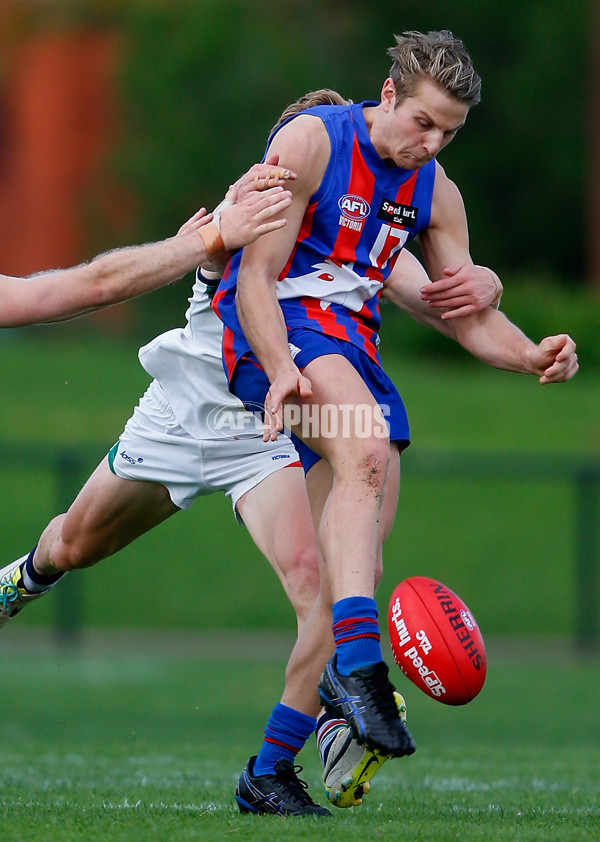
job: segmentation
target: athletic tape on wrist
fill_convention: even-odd
[[[221,280],[223,273],[222,271],[216,271],[210,270],[200,267],[200,278],[208,284],[218,282]]]
[[[234,203],[232,199],[224,198],[217,206],[213,211],[213,221],[219,230],[220,232],[220,219],[222,211],[228,207],[233,205]]]
[[[217,225],[213,223],[210,223],[197,230],[204,243],[206,249],[207,257],[211,257],[217,254],[225,252],[226,248]]]

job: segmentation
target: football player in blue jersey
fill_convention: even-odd
[[[98,467],[67,514],[59,516],[46,528],[37,548],[0,571],[0,625],[55,584],[64,571],[96,563],[160,521],[191,504],[197,494],[219,489],[229,492],[237,512],[280,577],[298,617],[299,636],[286,671],[286,687],[267,724],[263,746],[241,775],[236,794],[240,809],[258,813],[327,815],[327,811],[313,802],[295,773],[293,759],[314,729],[319,706],[316,688],[319,674],[332,648],[329,597],[316,599],[319,586],[316,539],[312,530],[302,471],[288,461],[289,469],[263,472],[252,462],[257,452],[234,452],[234,442],[225,442],[220,455],[212,460],[212,469],[223,463],[229,475],[234,460],[246,474],[234,477],[229,486],[202,486],[195,462],[188,464],[188,454],[210,444],[210,430],[197,428],[206,424],[205,399],[209,383],[231,407],[220,362],[220,339],[207,303],[213,282],[203,271],[198,277],[185,331],[171,331],[148,345],[141,357],[148,371],[158,378],[142,399],[119,444]],[[327,737],[320,739],[331,802],[342,807],[358,803],[368,787],[373,768],[385,761],[386,755],[376,755],[349,735],[345,720],[327,721]],[[446,305],[478,311],[498,295],[499,282],[489,270],[476,271],[469,276],[441,282],[438,295],[455,297]],[[417,317],[426,318],[419,308],[430,309],[421,299],[421,290],[428,282],[418,264],[405,252],[396,265],[394,279],[388,283],[394,302],[412,310]],[[310,474],[321,478],[312,486],[315,511],[320,507],[319,491],[331,480],[316,464]],[[129,445],[144,446],[152,458],[139,462],[130,456]],[[270,171],[262,168],[255,175],[258,187],[270,182]],[[266,447],[260,465],[269,464],[271,455]],[[285,445],[275,453],[278,458],[290,456]],[[193,377],[197,383],[197,401],[189,387]],[[241,406],[234,406],[234,414],[246,415]],[[404,283],[411,293],[402,301]]]
[[[475,265],[470,253],[466,214],[460,193],[436,158],[464,126],[470,108],[480,101],[480,81],[464,44],[449,32],[404,33],[389,51],[393,63],[378,100],[348,105],[319,106],[290,117],[270,137],[267,149],[298,174],[286,228],[234,255],[213,302],[225,325],[223,353],[232,391],[247,405],[265,405],[266,438],[274,439],[285,424],[298,438],[326,571],[321,597],[332,602],[335,653],[322,674],[318,692],[326,706],[348,722],[357,743],[384,757],[409,755],[416,748],[396,706],[381,648],[375,589],[381,567],[381,550],[396,513],[400,471],[400,453],[409,443],[408,419],[401,397],[381,366],[379,356],[379,296],[387,294],[395,300],[394,268],[403,265],[401,252],[405,244],[418,235],[429,276],[438,286],[418,291],[428,318],[437,313],[437,324],[451,324],[453,335],[467,348],[493,366],[536,375],[542,384],[567,380],[578,370],[574,342],[565,333],[534,344],[491,305],[477,313],[468,304],[461,314],[444,312],[444,297],[452,298],[452,285],[491,273]]]

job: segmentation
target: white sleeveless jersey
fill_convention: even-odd
[[[145,370],[159,382],[180,425],[191,435],[199,439],[262,437],[262,421],[245,409],[240,401],[229,391],[222,361],[222,346],[223,324],[212,309],[206,285],[196,278],[186,314],[187,326],[168,331],[160,335],[139,350],[139,359]]]

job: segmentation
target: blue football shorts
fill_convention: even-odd
[[[305,328],[290,328],[287,334],[294,362],[301,372],[310,362],[318,357],[333,354],[340,354],[350,362],[360,375],[384,413],[391,440],[403,451],[410,443],[410,434],[407,413],[401,397],[393,383],[384,370],[363,351],[352,343]],[[253,353],[249,352],[238,363],[230,386],[231,390],[248,407],[264,406],[264,401],[270,385],[266,375]],[[300,456],[306,473],[321,457],[292,433],[291,438]]]

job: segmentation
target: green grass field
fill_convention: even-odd
[[[391,359],[387,365],[405,398],[411,419],[414,442],[404,456],[403,483],[397,520],[385,552],[385,571],[380,593],[385,600],[402,577],[418,573],[437,577],[459,592],[472,608],[486,633],[571,634],[575,623],[575,491],[571,482],[532,475],[501,478],[430,477],[419,474],[417,462],[423,453],[464,453],[476,464],[498,454],[518,470],[522,454],[594,458],[600,451],[600,376],[584,370],[569,384],[541,388],[533,378],[495,371],[477,363],[462,365],[456,360]],[[48,454],[56,453],[58,444],[71,446],[82,458],[81,482],[115,440],[149,380],[137,361],[136,348],[95,334],[75,340],[61,325],[36,329],[36,341],[25,341],[10,332],[0,351],[3,361],[1,380],[3,392],[2,438],[10,443],[11,464],[0,464],[0,481],[6,492],[0,511],[3,558],[10,559],[29,550],[48,521],[66,502],[57,500],[57,475],[27,461],[33,445],[46,447]],[[236,525],[224,496],[198,499],[191,511],[178,515],[115,557],[82,574],[84,618],[94,626],[110,626],[118,616],[120,625],[201,628],[291,627],[293,620],[275,577],[242,529]],[[53,595],[23,619],[27,625],[48,624],[60,609]],[[156,584],[166,575],[185,576],[190,586],[167,595]]]
[[[233,800],[234,785],[248,756],[257,751],[266,718],[280,692],[286,639],[270,644],[265,636],[182,636],[90,637],[80,653],[55,650],[42,634],[37,642],[17,628],[16,622],[3,632],[0,648],[3,667],[3,730],[0,751],[0,810],[3,842],[34,840],[136,842],[239,839],[274,840],[464,840],[468,842],[549,840],[582,842],[600,839],[600,724],[596,702],[600,677],[598,664],[574,661],[563,647],[489,646],[489,676],[480,697],[464,708],[450,708],[428,699],[392,666],[394,679],[407,698],[410,725],[419,749],[412,758],[389,762],[373,781],[372,791],[359,809],[334,811],[332,820],[240,816]],[[315,743],[311,741],[299,757],[315,800],[323,802]]]
[[[71,611],[74,576],[1,633],[4,726],[0,748],[0,840],[155,842],[240,838],[261,840],[462,840],[466,841],[600,840],[600,720],[597,702],[600,673],[598,660],[576,660],[568,641],[578,609],[574,600],[575,491],[569,482],[538,477],[503,478],[428,477],[418,472],[418,454],[463,452],[477,460],[500,456],[516,466],[524,453],[595,457],[600,451],[600,377],[584,370],[567,386],[540,388],[534,380],[448,360],[389,360],[389,367],[408,404],[414,443],[405,456],[401,501],[396,525],[386,549],[381,604],[402,577],[418,573],[438,577],[457,590],[474,611],[488,643],[489,673],[482,695],[466,708],[449,708],[429,700],[395,671],[396,682],[407,698],[411,728],[419,746],[415,757],[385,765],[361,809],[337,811],[329,822],[241,817],[233,801],[234,784],[249,755],[257,751],[265,721],[280,692],[293,621],[276,579],[232,517],[224,498],[206,498],[107,562],[80,574],[85,630],[82,648],[71,651],[54,647],[52,626],[57,614]],[[3,419],[0,452],[2,558],[8,560],[29,549],[61,502],[59,475],[35,462],[41,445],[51,454],[64,444],[75,447],[88,471],[116,438],[147,382],[132,347],[91,334],[75,343],[58,327],[43,329],[34,343],[7,336],[2,348]],[[321,799],[315,744],[306,748],[300,759],[315,797]]]

